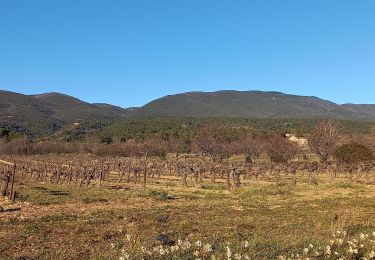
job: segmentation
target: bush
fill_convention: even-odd
[[[335,159],[339,162],[341,163],[352,164],[363,162],[367,162],[373,160],[374,158],[372,150],[365,146],[357,143],[349,143],[351,144],[346,144],[342,145],[335,150],[334,155]]]
[[[300,147],[295,143],[294,143],[283,137],[275,134],[275,135],[270,136],[267,141],[266,147],[266,151],[272,162],[279,163],[283,163],[288,162],[292,159],[299,153],[300,153]]]

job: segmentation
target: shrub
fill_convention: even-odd
[[[339,162],[341,163],[352,164],[363,162],[365,162],[373,160],[373,154],[372,150],[365,146],[357,143],[348,143],[350,144],[346,144],[342,145],[335,150],[334,155],[335,159]]]
[[[266,147],[266,151],[270,158],[271,162],[282,163],[288,162],[292,159],[300,152],[300,147],[296,144],[279,135],[274,135],[270,136],[267,141]]]

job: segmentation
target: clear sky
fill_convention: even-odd
[[[359,103],[375,103],[375,0],[168,0],[12,0],[0,0],[0,89],[26,93],[37,93],[55,91],[72,95],[89,102],[107,102],[125,107],[142,105],[151,100],[165,95],[188,91],[209,91],[226,89],[247,90],[275,90],[295,94],[314,95],[340,103],[350,102]]]

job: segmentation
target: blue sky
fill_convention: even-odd
[[[37,93],[55,91],[72,95],[89,102],[107,102],[125,107],[142,105],[164,95],[188,91],[210,91],[226,89],[249,90],[276,90],[294,94],[313,95],[338,102],[375,103],[375,1],[371,0],[206,0],[86,0],[31,0],[0,0],[0,89],[26,93]]]

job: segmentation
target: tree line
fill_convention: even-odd
[[[159,122],[153,120],[153,127],[133,122],[132,131],[127,132],[126,138],[118,136],[107,141],[103,140],[101,135],[91,135],[83,142],[72,142],[49,140],[35,142],[27,138],[16,138],[8,141],[9,131],[1,131],[3,137],[0,147],[0,154],[46,154],[55,153],[59,154],[70,153],[91,153],[102,156],[111,156],[111,155],[128,157],[133,156],[156,156],[163,157],[168,153],[182,154],[191,153],[209,157],[216,161],[221,161],[235,155],[245,155],[247,161],[251,162],[263,154],[267,154],[271,161],[284,163],[292,160],[298,155],[302,156],[311,152],[317,155],[322,163],[328,163],[332,157],[343,163],[353,163],[353,161],[364,161],[372,159],[372,151],[375,147],[374,137],[370,134],[348,134],[343,129],[341,122],[333,120],[324,120],[317,122],[313,128],[305,135],[308,141],[308,146],[304,147],[288,139],[282,132],[265,132],[243,125],[238,125],[216,121],[210,121],[204,124],[199,121],[174,121],[172,125],[166,119]],[[141,137],[134,137],[134,133],[140,136],[143,132],[148,134]],[[156,128],[165,130],[159,132]]]

